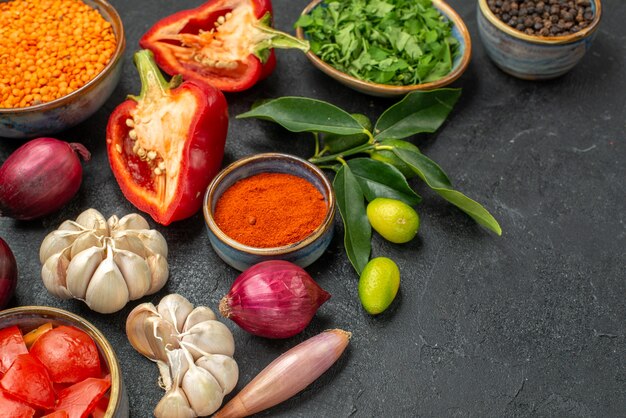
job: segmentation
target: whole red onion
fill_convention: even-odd
[[[319,307],[330,298],[330,294],[322,289],[302,268],[290,262],[274,260],[262,262],[251,267],[245,271],[236,279],[227,295],[221,300],[219,308],[220,312],[223,316],[232,320],[245,330],[255,335],[270,338],[288,338],[301,332],[309,323]]]
[[[17,264],[14,256],[8,244],[0,237],[0,310],[4,309],[13,295],[16,287],[17,279]]]
[[[0,215],[22,220],[28,220],[43,216],[56,211],[64,205],[75,195],[79,188],[82,180],[82,167],[77,152],[85,161],[90,159],[90,153],[83,145],[76,143],[69,143],[52,138],[39,138],[28,142],[17,149],[4,163],[0,169]]]

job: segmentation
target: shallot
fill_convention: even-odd
[[[287,338],[299,333],[309,324],[319,307],[332,296],[320,287],[303,268],[286,261],[273,260],[256,264],[245,271],[236,279],[227,295],[221,300],[219,308],[220,312],[223,316],[232,320],[245,330],[255,335],[270,338]]]
[[[297,345],[274,360],[220,410],[212,418],[236,418],[249,416],[281,403],[303,390],[320,376],[336,362],[348,345],[351,333],[338,329],[323,332]]]
[[[16,260],[8,244],[0,237],[0,310],[4,309],[13,295],[17,282],[17,265]]]
[[[0,169],[0,216],[5,216],[21,220],[28,220],[40,217],[56,211],[66,204],[78,191],[82,181],[82,168],[78,154],[86,161],[90,159],[90,153],[83,145],[76,143],[69,143],[52,138],[39,138],[28,142],[17,149],[14,153],[9,156]]]

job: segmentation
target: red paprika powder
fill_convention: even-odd
[[[280,173],[261,173],[238,181],[226,190],[217,201],[214,213],[214,217],[218,226],[226,235],[245,245],[258,248],[267,248],[284,246],[300,241],[313,232],[323,221],[328,210],[327,202],[317,188],[307,180],[290,174]]]

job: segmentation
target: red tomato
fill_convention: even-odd
[[[18,355],[29,353],[23,340],[22,334],[17,326],[13,326],[0,330],[0,373],[5,373]]]
[[[47,368],[54,383],[74,383],[79,382],[89,377],[99,377],[101,373],[100,361],[96,345],[89,335],[79,329],[69,326],[60,326],[47,332],[37,339],[31,348],[30,353],[41,361]]]
[[[86,418],[96,406],[99,400],[106,392],[110,386],[110,380],[104,379],[88,378],[67,388],[59,393],[58,401],[56,406],[56,410],[65,410],[68,414],[68,418]]]
[[[35,410],[29,406],[17,400],[12,398],[4,392],[5,391],[0,390],[0,411],[2,411],[2,416],[14,418],[31,418],[35,415]]]
[[[54,407],[55,403],[55,396],[52,384],[47,371],[43,364],[35,357],[30,354],[20,354],[15,360],[0,382],[0,386],[8,393],[12,396],[32,406],[42,409],[50,409]]]
[[[69,418],[69,417],[68,413],[64,410],[58,410],[60,411],[51,412],[53,413],[44,416],[41,418]]]

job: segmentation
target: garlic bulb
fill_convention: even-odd
[[[129,214],[120,219],[114,215],[107,220],[96,209],[88,209],[79,215],[75,221],[68,220],[62,223],[59,228],[46,236],[42,243],[39,254],[42,265],[42,279],[45,286],[51,294],[64,299],[76,298],[84,301],[92,310],[102,313],[111,313],[122,309],[128,302],[156,292],[165,285],[169,273],[167,261],[167,244],[164,238],[158,231],[149,229],[149,225],[143,217],[137,214]]]
[[[167,391],[153,412],[157,418],[167,418],[192,417],[210,415],[221,406],[224,396],[231,392],[236,385],[239,373],[237,364],[233,358],[234,350],[234,339],[228,328],[216,319],[215,315],[209,307],[200,306],[195,308],[187,299],[175,293],[164,297],[156,307],[150,303],[139,304],[128,316],[126,324],[126,333],[131,344],[137,351],[157,364],[161,375],[159,384]]]

